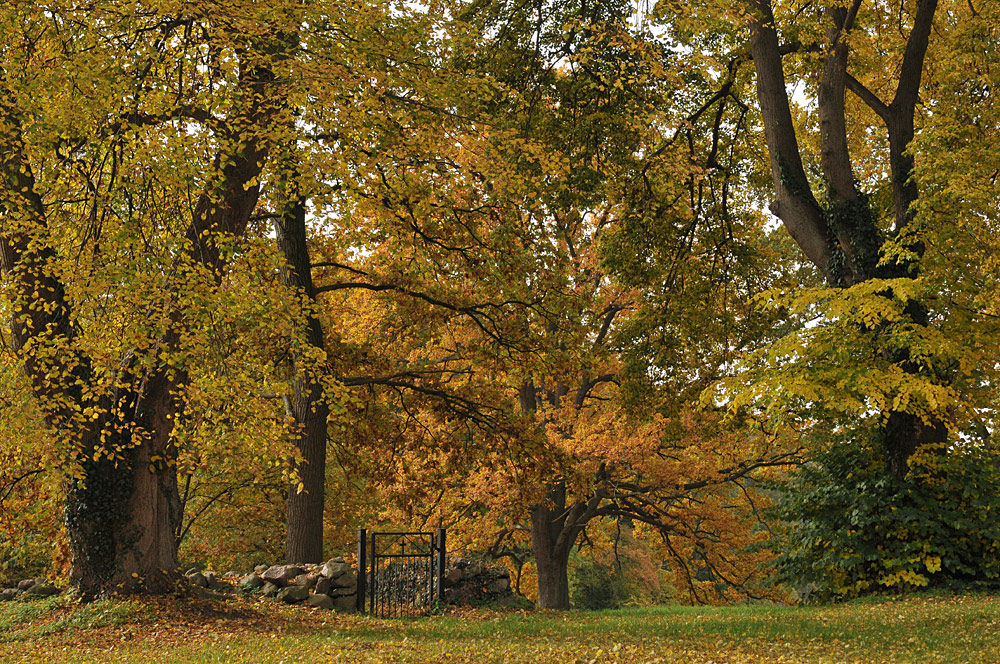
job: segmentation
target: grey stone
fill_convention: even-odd
[[[197,573],[201,571],[198,567],[193,567],[189,569],[184,573],[185,576],[189,576],[193,574]]]
[[[239,572],[235,570],[230,570],[226,572],[222,575],[226,578],[238,578],[242,576],[243,575]]]
[[[217,574],[213,571],[204,571],[202,574],[210,586],[215,584],[217,579]]]
[[[186,577],[191,585],[198,587],[206,588],[210,585],[207,579],[201,572],[195,572],[190,574],[186,575]]]
[[[333,579],[352,571],[352,567],[342,560],[333,559],[324,563],[321,569],[322,576]]]
[[[297,576],[294,582],[295,585],[302,586],[310,589],[314,587],[320,577],[316,574],[310,573],[305,573]]]
[[[345,596],[333,598],[333,608],[341,612],[352,612],[356,610],[356,601],[354,595]]]
[[[46,597],[59,594],[60,590],[56,587],[51,585],[38,583],[25,590],[25,594],[29,595]]]
[[[37,584],[37,579],[25,579],[17,583],[16,589],[23,591]]]
[[[197,586],[192,589],[192,593],[196,598],[220,601],[221,600],[228,600],[228,595],[206,588]]]
[[[333,609],[335,605],[334,600],[326,594],[314,594],[307,599],[305,603],[309,606],[315,607],[327,610]]]
[[[0,602],[7,601],[11,601],[15,598],[18,593],[16,589],[5,589],[0,592]]]
[[[329,578],[323,577],[322,576],[318,578],[314,587],[314,591],[316,594],[329,595],[333,587],[332,582]]]
[[[816,584],[810,582],[799,588],[793,589],[792,594],[793,598],[799,602],[804,603],[809,603],[811,597],[817,588]]]
[[[281,589],[280,587],[275,584],[270,582],[266,582],[264,586],[262,587],[261,592],[265,597],[273,597],[277,595]]]
[[[355,574],[351,572],[338,576],[332,580],[334,587],[343,588],[356,587],[357,583],[357,578]]]
[[[287,586],[297,577],[305,571],[297,565],[277,565],[270,567],[261,574],[261,578],[282,587]]]
[[[490,582],[487,586],[487,591],[491,593],[501,593],[506,591],[510,588],[509,580],[505,578],[499,578]]]
[[[310,595],[308,588],[301,586],[289,586],[278,592],[277,597],[278,600],[288,604],[294,604],[308,599]]]
[[[345,588],[334,588],[328,593],[332,597],[354,596],[356,593],[356,588],[352,587],[347,587]]]
[[[254,572],[258,574],[260,574],[267,570],[270,566],[266,564],[259,564],[254,567]]]
[[[257,573],[251,573],[242,579],[239,583],[240,588],[246,590],[257,590],[263,587],[265,583]]]

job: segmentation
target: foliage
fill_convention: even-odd
[[[997,225],[997,3],[942,2],[910,102],[883,109],[902,77],[909,23],[929,6],[858,5],[858,21],[827,45],[839,6],[824,10],[796,1],[661,3],[638,12],[631,2],[505,1],[305,3],[288,0],[16,2],[0,9],[0,154],[2,160],[0,317],[14,324],[0,344],[0,567],[66,570],[68,537],[77,560],[106,572],[134,542],[132,491],[152,474],[165,498],[164,566],[185,559],[237,566],[278,558],[284,489],[301,490],[299,425],[283,406],[303,376],[322,385],[330,441],[325,524],[328,545],[345,546],[359,523],[379,520],[453,527],[456,544],[507,559],[526,580],[588,538],[605,556],[605,519],[626,519],[669,566],[670,584],[698,602],[754,596],[767,550],[760,484],[775,468],[816,455],[782,492],[791,547],[778,565],[785,579],[825,582],[831,595],[935,583],[945,578],[992,585],[993,445],[984,442],[996,425],[1000,336]],[[769,165],[768,121],[753,72],[761,57],[747,37],[776,26],[775,56],[796,89],[785,134],[805,172],[793,183],[786,156]],[[315,298],[284,288],[270,228],[294,191],[307,211]],[[801,198],[807,188],[825,235],[816,246],[830,261],[806,263],[762,207],[774,191]],[[909,107],[916,134],[908,152],[885,145],[900,123],[879,121]],[[877,450],[894,425],[910,474],[879,464]],[[824,93],[841,48],[852,79],[838,78],[842,98]],[[843,145],[830,144],[830,100],[843,106]],[[934,443],[917,452],[904,447],[931,429]],[[837,155],[847,175],[838,193],[831,179]],[[321,343],[308,347],[304,328],[322,325]],[[585,563],[580,588],[604,569]],[[775,22],[762,24],[757,10],[774,6]],[[559,547],[540,545],[547,523]],[[785,102],[789,87],[771,83]]]
[[[1000,505],[1000,456],[992,442],[970,443],[949,451],[927,450],[911,460],[911,471],[903,481],[887,475],[875,444],[840,444],[816,455],[776,489],[779,495],[775,515],[785,524],[780,556],[775,560],[776,580],[798,589],[813,599],[835,598],[888,590],[906,591],[943,585],[964,588],[996,588],[1000,582],[1000,557],[997,516]]]
[[[420,376],[420,387],[438,389],[463,406],[462,414],[408,394],[373,395],[364,426],[390,424],[364,448],[365,464],[387,460],[376,480],[390,504],[387,520],[452,526],[457,542],[510,560],[517,569],[539,551],[527,535],[540,509],[580,513],[565,531],[568,548],[595,517],[623,514],[661,529],[661,554],[683,570],[696,551],[711,557],[734,590],[754,574],[755,556],[722,559],[729,543],[752,538],[754,489],[717,488],[793,456],[774,438],[748,428],[724,430],[713,415],[692,412],[693,399],[759,335],[767,316],[753,317],[748,297],[768,279],[755,277],[753,265],[775,262],[761,238],[762,214],[730,214],[725,192],[740,178],[722,127],[691,129],[691,123],[712,117],[697,96],[713,82],[685,69],[620,2],[581,7],[556,2],[543,4],[537,21],[522,7],[493,2],[471,5],[453,43],[467,86],[458,97],[413,110],[452,133],[450,142],[394,144],[403,153],[367,180],[354,179],[353,215],[331,222],[393,236],[350,261],[350,273],[386,295],[345,297],[344,339],[367,351],[371,363],[403,376]],[[656,264],[641,276],[622,280],[638,245],[643,265]],[[680,571],[693,598],[704,599],[704,589]],[[433,110],[449,103],[462,110],[460,115]],[[641,366],[658,353],[655,369]]]
[[[612,528],[609,523],[603,523],[601,528],[592,528],[589,533],[589,545],[572,555],[570,561],[570,589],[571,603],[574,608],[593,610],[657,604],[667,597],[661,578],[661,564],[653,548],[634,537],[630,527]]]
[[[128,601],[103,599],[79,606],[75,600],[57,596],[33,601],[13,601],[0,619],[0,626],[3,630],[0,643],[16,643],[62,633],[85,633],[90,630],[136,623],[151,619],[153,615],[149,608],[138,603]]]

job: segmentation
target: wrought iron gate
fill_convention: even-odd
[[[358,540],[358,560],[363,562],[359,567],[357,596],[358,610],[380,617],[398,617],[424,615],[433,605],[435,600],[442,600],[446,547],[446,530],[441,528],[434,532],[369,532],[360,528]]]

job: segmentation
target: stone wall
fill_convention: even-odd
[[[62,591],[44,578],[22,579],[14,586],[10,588],[0,589],[0,601],[10,601],[20,596],[31,597],[47,597],[58,594]]]
[[[280,565],[259,565],[247,575],[232,570],[221,576],[214,572],[191,568],[184,575],[194,595],[207,598],[221,599],[237,591],[267,597],[283,603],[349,612],[356,611],[357,595],[357,569],[338,556],[322,564]],[[447,560],[444,582],[444,603],[457,606],[502,603],[513,598],[509,573],[503,566],[451,556]],[[43,579],[25,579],[12,588],[0,590],[0,601],[12,600],[18,597],[44,597],[59,593],[60,589]]]
[[[298,604],[347,612],[355,610],[357,598],[357,570],[342,558],[334,558],[321,565],[260,565],[251,573],[241,577],[234,573],[227,573],[221,581],[211,572],[188,571],[187,578],[193,585],[215,591],[228,580],[243,592],[260,594],[288,604]],[[503,566],[457,557],[448,557],[444,582],[444,603],[451,605],[475,605],[502,602],[513,598],[509,573]]]
[[[252,573],[241,578],[236,585],[242,591],[252,593],[257,592],[264,596],[289,604],[300,604],[325,609],[334,609],[345,612],[354,611],[356,606],[357,578],[354,568],[342,558],[334,558],[321,565],[258,565]],[[204,578],[207,573],[196,572],[187,576],[193,584],[210,587],[211,583],[203,584],[199,576]]]
[[[504,566],[457,557],[448,557],[444,582],[444,599],[446,604],[455,605],[476,605],[503,602],[514,597],[509,572]]]

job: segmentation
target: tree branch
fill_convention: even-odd
[[[781,219],[790,234],[806,255],[828,277],[831,259],[831,234],[822,211],[813,194],[803,167],[787,94],[786,81],[781,60],[781,52],[770,0],[753,0],[752,6],[757,14],[751,22],[751,38],[750,47],[757,75],[757,92],[770,160],[772,176],[776,197],[771,206],[772,212]]]
[[[857,96],[886,123],[888,123],[890,111],[888,106],[871,91],[852,75],[848,73],[846,76],[846,85],[849,90]]]

